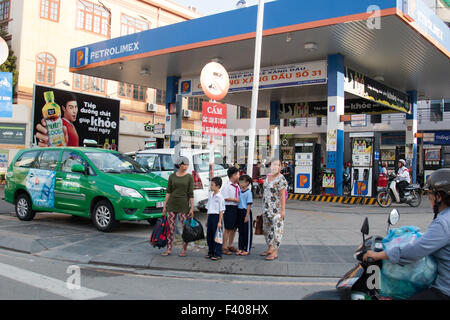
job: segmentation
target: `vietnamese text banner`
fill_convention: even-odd
[[[308,102],[286,103],[280,105],[280,119],[290,119],[314,117],[327,117],[328,101],[316,101],[314,102]],[[394,113],[399,112],[380,104],[363,99],[345,99],[345,114],[375,114]]]
[[[271,89],[319,84],[323,84],[327,83],[327,60],[311,62],[262,68],[260,74],[260,85],[259,89]],[[251,91],[253,87],[253,81],[254,79],[253,70],[246,70],[242,71],[229,72],[230,84],[229,93],[247,91]],[[179,90],[180,94],[187,96],[193,96],[204,95],[200,82],[200,77],[195,78],[180,79],[180,86]]]
[[[202,117],[202,134],[210,136],[226,136],[227,122],[227,105],[208,102],[203,102],[202,105],[203,112]]]
[[[363,74],[350,69],[346,68],[344,88],[345,92],[347,92],[366,99],[371,100],[395,110],[397,110],[405,113],[409,113],[411,109],[410,99],[407,94],[391,88],[368,77]]]
[[[70,91],[63,90],[42,86],[35,85],[33,100],[34,107],[33,112],[33,129],[32,144],[38,144],[44,134],[38,125],[42,123],[45,113],[48,117],[49,112],[44,112],[48,104],[45,99],[45,93],[53,92],[54,99],[53,107],[61,120],[65,137],[65,146],[70,146],[77,147],[86,144],[90,145],[95,143],[98,147],[109,149],[118,150],[119,138],[120,112],[120,100],[110,99],[103,97]]]

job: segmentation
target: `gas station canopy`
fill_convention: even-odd
[[[441,99],[449,96],[450,80],[450,29],[420,0],[401,1],[397,0],[337,0],[311,1],[280,0],[267,3],[265,11],[262,56],[262,67],[267,67],[326,60],[329,55],[340,54],[345,57],[345,66],[371,78],[382,79],[383,84],[402,92],[417,91],[419,96],[428,99]],[[175,76],[183,78],[198,77],[203,66],[217,57],[228,72],[253,69],[257,7],[253,6],[145,31],[72,49],[70,71],[77,73],[154,88],[165,89],[167,76]],[[310,86],[290,87],[273,90],[261,90],[260,97],[266,108],[271,100],[286,102],[303,97],[320,100],[327,97],[327,84],[319,84]],[[227,95],[225,102],[242,105],[249,105],[251,95],[250,91]]]

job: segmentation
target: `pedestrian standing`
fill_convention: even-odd
[[[244,256],[249,255],[252,245],[252,233],[253,235],[252,226],[252,212],[253,198],[250,186],[252,181],[249,175],[243,175],[239,177],[239,182],[241,189],[239,197],[240,201],[238,205],[238,230],[239,234],[238,249],[239,249],[236,255],[240,255]]]
[[[260,255],[262,256],[266,256],[265,260],[271,261],[277,259],[278,255],[278,250],[280,246],[283,234],[284,228],[286,193],[287,183],[285,178],[281,173],[281,164],[280,160],[276,159],[271,162],[270,169],[270,173],[266,178],[264,184],[263,207],[263,231],[268,249]]]
[[[186,172],[189,166],[189,162],[188,158],[181,156],[175,161],[175,165],[178,170],[169,176],[167,191],[165,201],[163,208],[163,215],[168,216],[168,244],[167,251],[161,254],[166,257],[172,253],[174,232],[177,215],[183,226],[186,219],[194,217],[194,194],[193,189],[194,181],[192,175]],[[186,256],[187,243],[183,243],[183,248],[179,256],[183,257]]]
[[[239,171],[236,167],[232,167],[228,169],[227,174],[229,178],[229,182],[222,187],[221,193],[224,199],[226,207],[224,215],[224,226],[225,228],[223,236],[223,248],[222,250],[223,254],[230,255],[234,252],[238,251],[233,245],[235,235],[238,225],[238,214],[237,210],[238,208],[240,188],[239,185]]]
[[[222,257],[222,244],[215,242],[215,236],[218,229],[222,229],[223,225],[223,214],[225,210],[225,201],[223,197],[220,193],[220,189],[222,186],[222,179],[219,177],[214,177],[211,182],[210,187],[211,191],[206,208],[207,208],[207,233],[208,253],[205,258],[213,260],[220,260]]]

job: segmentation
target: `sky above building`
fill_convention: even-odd
[[[198,12],[204,15],[209,15],[231,10],[236,9],[236,5],[240,0],[170,0],[173,2],[177,3],[186,7],[191,6],[196,8]],[[247,6],[250,6],[258,4],[258,0],[246,0]],[[266,0],[266,2],[270,2],[275,0]]]

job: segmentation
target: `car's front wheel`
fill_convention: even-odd
[[[23,221],[32,221],[35,216],[36,212],[32,210],[32,203],[30,198],[26,193],[22,193],[16,198],[15,209],[15,210],[17,218]]]
[[[97,202],[92,211],[92,220],[94,224],[99,231],[105,232],[109,232],[113,230],[117,225],[117,221],[115,220],[115,216],[114,209],[110,202],[106,200],[102,200]]]

